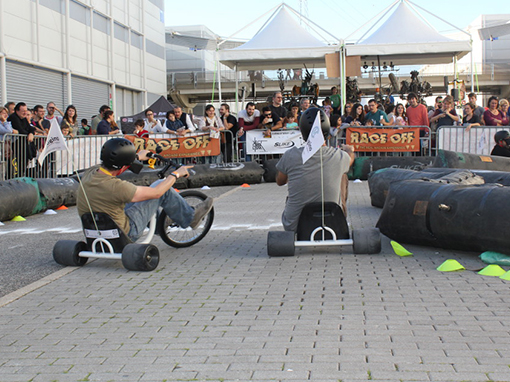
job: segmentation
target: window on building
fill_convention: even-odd
[[[129,42],[129,38],[128,29],[122,25],[116,22],[114,22],[114,37],[117,39],[127,43]]]
[[[65,14],[65,5],[63,0],[39,0],[39,4],[46,7],[51,9],[56,12],[63,14]]]
[[[94,11],[93,16],[93,28],[104,33],[108,35],[110,35],[109,19],[106,17]]]
[[[85,6],[79,3],[72,0],[69,2],[70,6],[69,10],[70,16],[71,18],[75,20],[88,26],[90,26],[90,9]]]
[[[139,34],[133,31],[131,31],[131,45],[139,49],[142,49],[142,36]]]
[[[147,53],[149,53],[158,57],[165,59],[165,48],[149,39],[146,39],[146,49]]]

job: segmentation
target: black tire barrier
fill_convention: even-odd
[[[467,184],[500,184],[506,186],[510,186],[510,173],[501,171],[471,170],[466,170],[439,168],[428,168],[420,171],[392,168],[378,170],[369,174],[368,184],[369,184],[371,202],[372,206],[382,208],[386,199],[388,192],[391,183],[399,181],[414,179],[431,180],[436,180],[444,183]]]
[[[43,211],[47,209],[55,209],[63,205],[68,206],[76,205],[78,188],[79,188],[79,183],[75,180],[71,178],[51,178],[49,179],[43,178],[36,179],[38,186],[40,196],[43,206]]]
[[[469,251],[492,251],[510,254],[510,238],[506,221],[506,216],[501,214],[510,197],[510,187],[493,184],[489,185],[471,186],[447,184],[417,180],[408,180],[391,184],[387,199],[377,225],[381,232],[396,242]]]
[[[478,170],[505,171],[510,171],[510,158],[504,157],[461,153],[444,150],[438,150],[438,152],[433,163],[433,167],[452,168]]]
[[[203,186],[216,186],[239,185],[246,183],[251,184],[256,184],[261,183],[264,171],[257,162],[243,162],[241,163],[207,164],[195,165],[193,169],[196,173],[188,178],[188,186],[191,188],[199,188]]]
[[[278,171],[276,168],[276,164],[278,163],[279,159],[266,159],[268,160],[264,160],[263,165],[264,172],[263,177],[265,182],[276,182],[276,176]]]
[[[18,179],[3,181],[0,182],[0,221],[10,220],[17,216],[27,216],[31,215],[38,205],[39,201],[39,193],[35,186]]]
[[[349,173],[349,179],[353,180],[354,179],[367,180],[370,172],[385,168],[399,168],[419,171],[431,166],[435,157],[429,156],[410,156],[408,157],[360,157],[356,158],[353,167],[353,171]]]
[[[120,179],[127,181],[134,184],[138,186],[149,186],[160,178],[158,177],[159,169],[154,169],[144,168],[138,175],[130,171],[126,171],[119,176]],[[188,188],[188,178],[178,178],[172,187],[179,189],[184,189]]]

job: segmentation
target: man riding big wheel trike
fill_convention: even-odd
[[[77,201],[78,212],[81,218],[86,241],[61,240],[56,243],[53,250],[53,256],[56,262],[63,265],[76,266],[84,265],[89,257],[113,259],[121,259],[124,267],[129,270],[142,271],[153,271],[159,264],[159,249],[150,243],[157,226],[159,234],[166,243],[175,247],[187,247],[200,241],[208,232],[214,220],[213,199],[200,192],[191,190],[179,193],[172,188],[178,178],[189,176],[189,170],[192,166],[178,166],[170,160],[144,149],[137,153],[134,144],[125,138],[112,138],[104,144],[101,151],[101,165],[90,168],[81,178]],[[137,174],[144,168],[141,162],[150,158],[158,159],[167,165],[157,174],[161,179],[153,183],[150,187],[134,185],[117,177],[128,169]],[[175,170],[165,177],[171,167]],[[149,233],[145,232],[149,225]]]

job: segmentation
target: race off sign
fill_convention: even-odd
[[[137,151],[144,149],[155,152],[158,146],[162,149],[161,155],[167,158],[202,157],[203,156],[216,156],[220,154],[220,144],[219,139],[210,138],[210,134],[197,134],[189,136],[166,138],[142,138],[126,135],[125,138],[133,142]]]
[[[247,136],[246,138],[247,154],[252,155],[282,154],[292,147],[300,147],[304,146],[305,142],[302,138],[301,133],[297,130],[284,130],[272,131],[270,137],[265,136],[266,130],[250,130],[246,132]]]
[[[353,146],[355,151],[362,152],[414,152],[420,150],[419,128],[384,129],[376,128],[347,128],[347,144]]]

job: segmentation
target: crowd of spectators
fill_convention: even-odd
[[[373,128],[400,128],[406,126],[419,126],[421,138],[443,126],[463,126],[467,132],[474,126],[510,126],[509,101],[493,96],[489,98],[486,107],[478,106],[476,93],[469,93],[467,102],[455,102],[451,95],[436,97],[434,106],[427,106],[416,94],[410,93],[405,101],[395,103],[393,97],[386,96],[384,103],[371,98],[366,105],[347,102],[342,109],[337,87],[332,87],[330,96],[324,99],[322,108],[331,120],[331,138],[334,143],[345,137],[345,128],[365,126]],[[221,104],[218,113],[213,105],[207,105],[203,117],[184,113],[179,106],[167,112],[164,120],[156,118],[156,113],[150,109],[145,110],[145,118],[136,120],[133,133],[140,137],[147,137],[151,134],[167,134],[178,137],[195,131],[209,133],[212,137],[221,139],[221,149],[223,156],[207,157],[206,162],[230,161],[234,159],[232,149],[237,140],[241,143],[246,141],[246,130],[263,129],[267,138],[276,130],[297,130],[301,114],[311,106],[309,98],[301,98],[298,103],[283,106],[283,93],[275,92],[266,107],[259,108],[252,102],[247,103],[245,109],[239,112],[236,117],[232,115],[228,104]],[[24,103],[7,102],[0,110],[0,142],[6,136],[21,134],[27,137],[27,154],[19,164],[23,169],[26,161],[32,160],[40,149],[34,141],[36,136],[47,136],[53,120],[59,125],[64,136],[69,139],[86,135],[115,135],[121,133],[112,110],[106,105],[101,106],[98,114],[92,117],[90,126],[86,118],[78,119],[79,111],[72,105],[67,106],[64,112],[53,102],[48,102],[46,106],[36,105],[31,109]],[[231,134],[221,133],[229,129]],[[10,153],[4,152],[4,159]],[[462,116],[457,113],[461,109]]]

